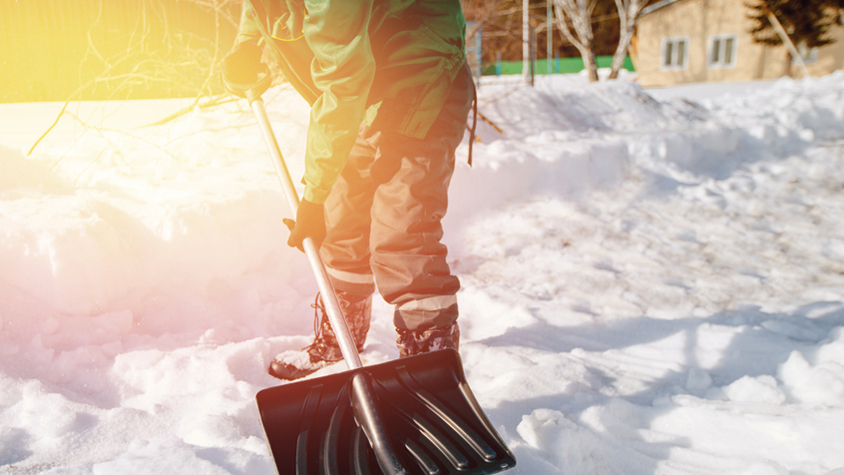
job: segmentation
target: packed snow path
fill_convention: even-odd
[[[844,201],[844,73],[818,79],[645,91],[629,81],[588,85],[562,75],[533,89],[510,84],[481,86],[481,111],[505,132],[480,122],[474,169],[465,165],[466,144],[460,148],[445,231],[453,268],[461,278],[461,353],[471,388],[519,460],[513,474],[844,474]],[[147,101],[135,103],[78,103],[27,159],[23,155],[53,120],[61,104],[0,105],[0,473],[99,474],[273,474],[254,403],[255,392],[276,383],[264,370],[276,352],[309,344],[315,285],[303,256],[284,246],[286,209],[255,123],[244,103],[196,111],[163,126],[143,127],[182,105],[181,101]],[[300,176],[308,107],[290,90],[280,86],[266,95],[267,106],[294,176]],[[363,357],[369,364],[397,357],[389,307],[376,298],[373,327]]]

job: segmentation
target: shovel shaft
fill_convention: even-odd
[[[362,367],[361,361],[348,326],[345,320],[334,290],[316,246],[311,238],[307,237],[303,242],[303,248],[315,276],[328,319],[335,334],[342,354],[349,369],[356,369]],[[270,155],[292,215],[295,217],[299,204],[299,197],[271,127],[262,100],[250,90],[246,94],[253,112],[257,119],[268,151]]]
[[[408,475],[398,458],[391,444],[386,425],[381,413],[371,401],[375,400],[374,388],[369,377],[362,372],[358,372],[352,378],[352,403],[356,416],[357,423],[363,430],[375,454],[379,465],[384,475]]]
[[[380,468],[385,475],[408,475],[391,444],[391,440],[380,412],[375,403],[375,396],[370,380],[362,371],[353,376],[352,391],[353,404],[357,422],[363,429],[375,453]],[[311,266],[319,288],[328,318],[347,366],[352,370],[362,368],[362,363],[335,293],[315,243],[309,236],[303,240],[303,248]],[[292,214],[295,217],[299,203],[299,198],[272,129],[260,96],[250,90],[245,94],[259,123],[265,143],[272,160]]]

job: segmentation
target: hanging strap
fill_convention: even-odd
[[[468,154],[468,163],[471,168],[473,161],[473,145],[475,141],[476,129],[478,113],[477,88],[473,79],[472,81],[473,97],[473,121],[472,126],[470,130],[469,145]]]

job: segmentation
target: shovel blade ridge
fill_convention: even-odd
[[[458,353],[451,348],[318,378],[290,383],[260,391],[256,397],[267,440],[279,474],[314,475],[382,475],[375,454],[362,430],[356,424],[350,395],[352,378],[357,371],[366,372],[369,377],[393,447],[407,472],[414,475],[476,475],[497,473],[515,466],[515,458],[494,429],[474,397],[466,381]]]

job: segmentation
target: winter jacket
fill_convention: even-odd
[[[424,138],[445,102],[454,79],[465,61],[465,22],[459,0],[245,0],[237,42],[269,43],[285,77],[312,106],[308,130],[304,181],[305,187],[304,198],[315,203],[324,202],[345,163],[362,123],[415,138]]]

